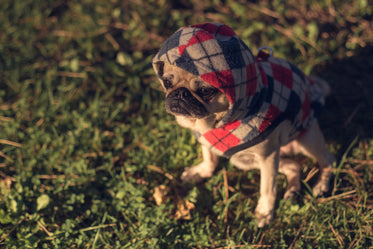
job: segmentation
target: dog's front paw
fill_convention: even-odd
[[[289,190],[287,190],[284,195],[284,200],[295,200],[297,196],[299,193],[299,191]]]
[[[183,172],[181,176],[181,180],[184,182],[190,182],[199,183],[203,181],[203,179],[200,175],[199,173],[195,172],[196,171],[192,169],[195,167],[188,167],[190,168],[186,168],[184,172]]]
[[[317,182],[313,189],[313,193],[315,197],[319,197],[325,195],[330,189],[330,185],[329,180],[324,180],[322,179]]]
[[[263,210],[259,204],[256,208],[255,213],[256,221],[259,228],[263,228],[265,226],[269,225],[272,220],[273,220],[274,216],[274,211],[273,209],[267,210]]]
[[[199,183],[203,181],[203,179],[211,177],[213,173],[213,169],[211,169],[211,167],[206,166],[204,162],[201,163],[195,166],[184,169],[186,170],[182,173],[181,178],[181,180],[184,182],[190,182]]]
[[[290,185],[290,183],[284,195],[284,199],[287,200],[295,200],[296,198],[299,194],[301,188],[299,180],[298,182],[297,180],[296,184]]]
[[[259,228],[266,226],[273,220],[274,216],[274,203],[275,199],[274,196],[267,196],[263,197],[263,196],[259,198],[258,204],[255,210],[255,215],[257,223]]]
[[[322,169],[320,176],[320,177],[315,185],[313,189],[313,193],[315,197],[323,196],[324,195],[328,193],[330,189],[330,181],[332,174],[332,166],[330,166]],[[329,164],[332,165],[332,163]]]
[[[270,224],[274,217],[273,212],[273,211],[269,213],[261,213],[257,211],[256,210],[255,215],[257,224],[259,228],[262,228]]]

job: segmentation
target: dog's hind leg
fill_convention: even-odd
[[[332,175],[332,168],[335,161],[335,157],[328,151],[323,134],[321,132],[317,121],[315,121],[304,135],[300,137],[297,141],[300,147],[300,152],[305,155],[315,159],[319,162],[320,176],[316,184],[313,189],[314,195],[319,196],[329,191],[330,185],[330,179]]]

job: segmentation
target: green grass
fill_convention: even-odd
[[[367,0],[331,1],[246,1],[242,0],[172,1],[157,0],[99,1],[84,0],[36,1],[32,0],[14,1],[4,0],[0,7],[0,248],[290,248],[367,248],[373,244],[373,103],[372,99],[373,37],[372,30],[373,11]],[[259,46],[270,45],[277,56],[289,59],[308,73],[313,72],[329,81],[333,89],[320,122],[330,147],[338,158],[332,192],[324,198],[313,198],[309,190],[315,177],[308,177],[314,162],[302,157],[297,158],[303,165],[303,190],[296,202],[290,203],[280,200],[286,185],[283,177],[279,176],[279,193],[275,220],[268,228],[257,229],[252,215],[258,198],[258,172],[241,172],[224,160],[213,178],[198,186],[183,186],[178,178],[184,168],[201,161],[199,146],[190,132],[177,126],[173,118],[164,111],[161,92],[151,66],[151,60],[165,39],[181,26],[208,21],[221,22],[230,25],[255,53]],[[160,205],[155,202],[160,185],[167,190]]]

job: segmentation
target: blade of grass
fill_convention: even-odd
[[[350,144],[343,155],[340,161],[338,166],[335,171],[334,185],[333,188],[332,195],[335,195],[335,193],[337,190],[338,185],[337,181],[338,181],[341,170],[344,164],[347,159],[347,156],[348,154],[352,149],[358,141],[359,137],[360,136],[356,136]]]
[[[13,146],[17,147],[21,147],[23,146],[19,143],[3,139],[0,139],[0,144],[10,145]]]

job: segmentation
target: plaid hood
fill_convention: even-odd
[[[153,60],[153,66],[158,76],[159,62],[166,62],[181,68],[201,78],[224,93],[228,98],[230,105],[227,113],[215,128],[203,134],[194,131],[195,135],[200,142],[208,147],[217,154],[229,157],[235,153],[261,142],[284,120],[289,120],[294,127],[289,136],[289,141],[306,130],[315,116],[319,113],[324,101],[324,97],[315,83],[295,66],[284,60],[272,57],[261,51],[256,58],[242,40],[238,38],[231,28],[223,24],[206,23],[181,28],[167,40]]]

